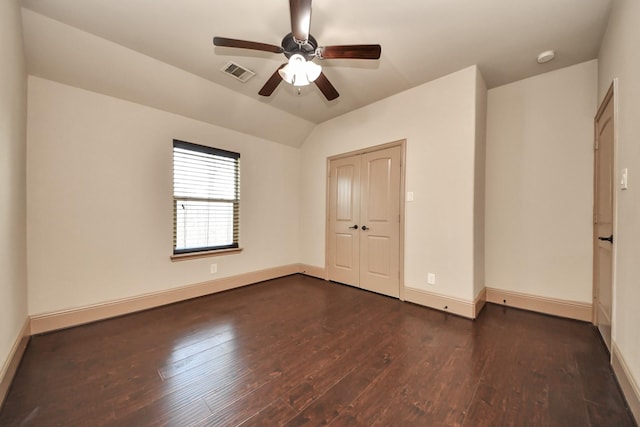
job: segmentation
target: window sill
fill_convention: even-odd
[[[173,262],[194,259],[227,255],[242,252],[243,248],[235,248],[231,249],[225,249],[208,251],[188,253],[175,255],[171,255],[171,259]]]

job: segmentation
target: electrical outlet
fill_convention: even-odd
[[[427,278],[427,283],[430,285],[435,285],[436,281],[436,275],[433,273],[428,273]]]
[[[217,273],[217,265],[216,263],[212,263],[210,266],[210,273],[213,274]]]

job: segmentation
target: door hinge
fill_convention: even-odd
[[[597,214],[595,215],[594,216],[594,224],[597,224],[598,222],[598,218]]]
[[[599,142],[598,138],[596,138],[594,144],[594,150],[598,150],[599,148]]]

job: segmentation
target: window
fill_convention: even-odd
[[[174,218],[173,251],[174,255],[206,251],[238,248],[239,232],[239,172],[240,154],[205,146],[174,140],[173,145],[174,195]]]

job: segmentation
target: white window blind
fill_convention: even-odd
[[[174,189],[174,214],[173,253],[177,254],[222,249],[239,248],[239,170],[240,154],[205,146],[174,140],[173,145]]]

